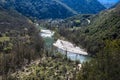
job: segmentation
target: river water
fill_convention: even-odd
[[[54,39],[53,35],[54,37],[54,32],[50,30],[45,29],[41,29],[41,33],[40,34],[43,38],[45,42],[46,49],[50,49],[53,45],[53,43],[55,42]],[[68,50],[67,55],[67,57],[71,59],[72,60],[78,60],[82,63],[86,61],[90,60],[90,57],[86,55],[79,55],[75,53],[69,52]],[[64,55],[65,55],[65,53],[66,51],[59,48],[57,48],[57,51]]]

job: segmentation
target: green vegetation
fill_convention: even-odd
[[[100,3],[98,0],[93,0],[95,1],[91,0],[75,0],[77,1],[71,0],[61,0],[62,2],[66,4],[71,8],[79,13],[84,14],[89,14],[87,13],[94,14],[95,14],[99,12],[100,11],[105,9],[105,7],[101,4]]]
[[[75,20],[76,23],[80,23],[80,20]]]
[[[81,69],[78,75],[77,76],[77,80],[114,80],[114,79],[118,80],[120,79],[119,75],[120,75],[120,57],[119,59],[120,55],[120,20],[120,9],[119,11],[120,6],[117,6],[116,8],[102,12],[101,13],[93,17],[92,20],[91,24],[86,27],[84,27],[80,29],[74,30],[76,29],[72,30],[71,31],[68,27],[67,29],[63,27],[64,28],[59,29],[59,33],[63,36],[67,38],[69,40],[73,42],[78,45],[82,45],[82,47],[86,48],[89,53],[94,57],[90,62],[87,62],[83,64]],[[71,35],[68,35],[69,34]]]
[[[78,27],[84,27],[88,25],[89,24],[87,20],[88,19],[89,20],[94,16],[91,14],[78,14],[80,15],[76,15],[72,17],[70,17],[66,19],[65,20],[65,24],[69,25],[64,27],[70,27],[71,27],[71,28],[75,26]],[[62,24],[64,24],[63,22]],[[61,26],[63,27],[65,26]]]
[[[36,29],[36,28],[31,21],[26,18],[18,13],[11,10],[9,12],[9,10],[7,11],[2,8],[1,10],[0,8],[0,14],[3,14],[1,15],[0,16],[0,75],[1,75],[3,80],[13,80],[20,79],[18,80],[35,79],[35,80],[38,79],[38,80],[43,79],[54,80],[52,79],[61,80],[65,80],[68,78],[74,79],[75,76],[78,72],[79,71],[77,67],[78,63],[74,62],[59,54],[55,53],[51,50],[52,51],[47,51],[45,48],[44,40],[40,37],[38,32],[40,31]],[[48,44],[46,42],[46,45],[51,46],[51,44]],[[45,40],[49,43],[49,39],[47,39]],[[14,14],[7,14],[9,13],[13,12],[12,13]],[[57,34],[58,36],[60,35],[58,34]],[[19,76],[20,78],[17,77]],[[52,39],[51,41],[53,41]],[[19,17],[16,17],[17,16]],[[35,62],[36,61],[38,62]]]
[[[30,80],[32,79],[37,80],[35,79],[42,80],[62,80],[71,79],[75,79],[73,78],[77,75],[74,74],[77,74],[79,70],[77,67],[76,63],[70,60],[65,60],[67,59],[63,58],[65,56],[63,56],[59,53],[57,54],[56,52],[56,55],[51,57],[44,56],[44,57],[34,62],[26,68],[26,66],[24,69],[13,74],[12,74],[11,78],[14,79],[23,80],[30,79]]]
[[[1,7],[0,8],[0,76],[2,76],[2,79],[5,80],[10,80],[6,78],[10,77],[9,76],[9,74],[10,74],[21,68],[23,66],[30,63],[33,59],[34,60],[41,57],[40,56],[40,55],[43,51],[44,47],[44,43],[42,39],[38,34],[38,32],[34,25],[25,17],[16,12],[17,11],[11,10],[6,10]]]
[[[114,79],[118,80],[120,79],[119,74],[120,76],[120,61],[119,63],[120,59],[120,39],[116,40],[112,40],[114,41],[107,40],[106,42],[106,45],[103,51],[100,52],[95,59],[92,60],[88,63],[83,64],[82,68],[78,75],[77,80],[105,80],[103,79],[108,80],[114,80]]]
[[[9,41],[10,41],[10,38],[8,37],[0,37],[0,42]]]
[[[76,30],[77,29],[71,30],[70,31],[68,27],[68,29],[65,27],[61,27],[63,28],[59,29],[59,33],[63,36],[67,38],[69,40],[79,45],[83,45],[81,46],[84,47],[89,53],[94,54],[98,53],[100,50],[104,48],[105,44],[105,42],[104,44],[105,40],[110,40],[119,39],[120,37],[119,33],[120,34],[119,30],[120,31],[119,23],[120,23],[119,10],[117,7],[116,9],[112,10],[110,10],[102,12],[98,15],[94,16],[94,18],[92,18],[91,23],[91,24],[86,27],[81,28]],[[70,34],[72,35],[67,35]]]
[[[45,1],[41,0],[34,0],[36,1],[31,0],[27,1],[28,0],[9,0],[5,1],[0,1],[0,5],[1,5],[6,8],[13,8],[17,11],[26,16],[32,19],[43,19],[54,18],[52,19],[59,18],[64,18],[69,17],[74,15],[72,11],[69,10],[64,6],[60,4],[56,1],[50,0],[43,0]]]
[[[48,28],[53,29],[56,31],[54,37],[55,40],[59,37],[67,39],[72,42],[79,46],[81,45],[82,47],[86,49],[93,58],[93,59],[88,62],[82,63],[82,68],[78,61],[70,61],[72,60],[66,58],[66,56],[60,54],[53,50],[53,46],[52,48],[50,48],[51,46],[50,42],[54,41],[53,40],[48,38],[44,40],[39,36],[39,32],[40,32],[34,25],[31,21],[17,12],[12,10],[13,9],[7,10],[6,10],[1,7],[0,8],[0,78],[1,80],[1,75],[3,80],[69,80],[67,79],[74,80],[120,80],[120,76],[119,78],[120,72],[120,34],[120,6],[117,6],[116,8],[104,11],[99,14],[94,16],[88,15],[81,15],[80,17],[81,19],[73,17],[74,18],[69,18],[64,21],[59,22],[61,23],[52,24],[56,27],[53,27],[51,23],[47,23],[47,21],[43,23],[43,26],[45,26]],[[91,23],[90,24],[86,24],[86,19],[90,19]],[[48,50],[47,50],[45,45],[47,45],[50,49]],[[81,28],[75,28],[71,29],[74,26],[79,27]],[[44,44],[44,42],[49,42],[45,44]],[[55,22],[57,21],[52,21]],[[57,27],[55,26],[58,25]],[[58,27],[61,26],[63,27]],[[79,67],[77,66],[80,65]]]

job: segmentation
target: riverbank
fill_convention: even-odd
[[[43,38],[45,42],[46,49],[52,50],[50,48],[54,47],[53,46],[57,48],[54,48],[53,52],[56,51],[57,51],[63,55],[65,55],[67,50],[67,59],[68,58],[74,61],[78,60],[79,61],[82,63],[87,61],[90,60],[90,57],[89,57],[87,52],[83,49],[79,48],[81,47],[76,46],[70,42],[68,41],[60,40],[61,39],[57,38],[59,40],[56,41],[54,41],[55,34],[54,36],[53,32],[55,32],[47,29],[43,29],[42,27],[41,31],[43,32],[40,33]],[[50,35],[52,36],[49,36]]]
[[[82,66],[79,61],[78,60],[79,60],[83,62],[84,61],[86,60],[86,57],[81,55],[82,56],[80,56],[76,58],[76,54],[73,52],[78,52],[80,53],[79,49],[80,50],[82,51],[83,50],[78,47],[76,47],[71,43],[70,42],[61,40],[65,48],[66,46],[68,50],[69,51],[72,53],[68,53],[67,58],[63,54],[65,53],[55,52],[54,54],[54,48],[53,51],[51,51],[48,49],[45,50],[43,54],[42,56],[41,54],[41,58],[35,61],[33,61],[29,64],[25,66],[21,69],[18,71],[17,71],[13,74],[11,76],[12,79],[21,79],[19,80],[27,79],[31,79],[31,78],[35,80],[39,79],[42,80],[40,79],[49,80],[56,80],[60,79],[58,80],[74,79],[76,78],[76,74],[78,73]],[[54,43],[51,39],[55,38],[54,37],[54,35],[53,31],[45,29],[41,29],[41,31],[40,35],[44,35],[42,36],[45,42],[45,44],[47,44],[49,43],[49,46],[47,46],[45,45],[46,47],[51,49],[51,46],[55,45],[54,44]],[[63,51],[65,51],[64,48]],[[59,48],[58,46],[57,48]],[[75,59],[79,59],[77,60]]]

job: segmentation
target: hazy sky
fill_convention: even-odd
[[[120,0],[98,0],[101,2],[106,2],[104,3],[111,2],[111,3],[115,2],[115,3],[119,1]]]

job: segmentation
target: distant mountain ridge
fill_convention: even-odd
[[[95,14],[101,11],[102,10],[106,9],[105,8],[98,0],[59,0],[64,3],[70,7],[74,10],[78,12],[78,13],[85,14]]]
[[[97,0],[102,4],[107,8],[110,8],[118,3],[120,0]]]
[[[117,6],[111,9],[105,10],[106,11],[101,11],[99,14],[95,15],[90,18],[91,23],[85,27],[79,28],[81,29],[68,30],[65,28],[63,28],[59,31],[62,36],[63,36],[72,42],[73,42],[78,45],[80,45],[86,49],[89,53],[93,55],[94,54],[98,53],[101,48],[102,50],[105,46],[105,42],[108,40],[119,40],[120,38],[120,4],[117,5]],[[66,36],[66,33],[69,33],[67,34]],[[70,34],[72,35],[68,35],[68,34]]]
[[[9,0],[0,5],[4,5],[2,6],[6,8],[10,8],[10,7],[15,9],[19,12],[28,17],[36,18],[40,19],[49,18],[64,18],[74,15],[71,11],[68,10],[64,7],[56,2],[52,0],[33,0],[35,1],[31,0]]]
[[[0,2],[0,6],[1,5],[6,8],[13,8],[17,10],[19,12],[28,17],[40,19],[53,18],[53,19],[58,18],[66,18],[74,15],[79,13],[86,14],[94,14],[100,12],[100,11],[105,9],[105,7],[96,0],[33,0],[35,1],[31,0],[1,0]]]
[[[74,10],[72,9],[64,3],[59,0],[52,0],[55,1],[60,4],[66,8],[70,11],[74,13],[72,14],[79,14]]]
[[[114,8],[120,5],[120,0],[115,4],[115,5],[110,8]]]

